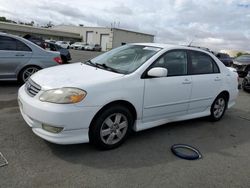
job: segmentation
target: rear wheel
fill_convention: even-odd
[[[126,139],[130,132],[134,121],[131,112],[126,108],[122,106],[113,106],[109,108],[100,113],[95,119],[92,124],[90,128],[90,132],[89,136],[90,138],[90,142],[92,143],[99,148],[107,150],[108,149],[112,149],[117,147],[123,143]]]
[[[32,75],[41,69],[41,68],[34,66],[30,66],[25,68],[20,72],[19,77],[20,78],[18,78],[21,83],[25,83],[30,77]]]
[[[211,107],[211,113],[210,118],[212,121],[216,121],[220,120],[223,116],[226,110],[227,106],[227,97],[224,95],[222,94],[218,96],[213,103]]]

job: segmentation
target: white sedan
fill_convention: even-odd
[[[21,113],[24,119],[31,128],[35,134],[52,143],[63,144],[85,143],[90,142],[103,149],[112,149],[122,144],[132,130],[139,131],[171,122],[209,116],[214,121],[220,120],[227,109],[234,105],[238,94],[238,74],[231,71],[213,55],[205,51],[195,48],[162,44],[148,43],[145,44],[131,44],[120,47],[103,54],[86,62],[59,66],[42,70],[31,76],[28,82],[19,89],[18,98]]]
[[[58,41],[54,43],[56,44],[62,47],[62,48],[69,49],[70,45],[70,43],[65,41]]]

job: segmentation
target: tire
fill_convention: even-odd
[[[67,58],[64,56],[61,57],[63,64],[68,64]]]
[[[245,77],[242,82],[242,87],[244,91],[249,92],[250,92],[250,90],[246,88],[247,81]]]
[[[210,109],[211,114],[210,117],[211,121],[219,121],[223,116],[227,108],[227,106],[228,100],[226,96],[222,94],[220,94],[214,101],[211,107],[211,111]]]
[[[29,77],[41,69],[40,67],[34,66],[30,66],[23,68],[20,72],[18,76],[18,81],[22,84],[26,82],[29,78]]]
[[[91,124],[89,133],[90,143],[94,144],[97,148],[104,150],[114,149],[115,148],[121,145],[126,139],[130,133],[134,122],[134,119],[130,111],[126,108],[122,106],[115,105],[108,108],[102,111],[96,116]]]

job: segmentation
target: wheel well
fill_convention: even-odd
[[[17,79],[20,79],[20,75],[24,69],[28,68],[29,67],[37,67],[39,69],[43,69],[39,66],[35,65],[28,65],[24,67],[18,72],[17,77]]]
[[[229,99],[230,96],[228,91],[223,91],[217,96],[221,95],[225,96],[227,100],[228,103]]]
[[[135,121],[137,117],[137,113],[135,108],[130,102],[122,100],[116,100],[118,101],[114,101],[107,104],[100,109],[96,114],[92,120],[91,123],[92,125],[92,123],[98,116],[98,115],[108,108],[112,107],[110,106],[118,105],[126,107],[131,113]]]

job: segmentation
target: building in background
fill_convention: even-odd
[[[51,28],[53,29],[67,32],[71,32],[76,34],[80,34],[81,37],[83,42],[90,44],[97,44],[101,45],[102,49],[102,51],[106,51],[119,46],[123,45],[127,43],[133,43],[146,42],[144,43],[150,42],[154,42],[154,35],[139,32],[133,31],[117,28],[94,27],[73,26],[69,25],[68,25],[58,25]]]
[[[51,40],[68,41],[72,42],[81,41],[90,44],[98,44],[102,46],[102,51],[106,51],[119,46],[123,45],[127,43],[145,43],[154,41],[154,35],[133,31],[117,28],[93,27],[89,27],[66,25],[61,25],[55,26],[51,28],[44,28],[18,24],[12,23],[0,22],[0,32],[8,33],[20,36],[24,36],[28,34],[43,38],[44,40],[48,39]]]
[[[81,36],[78,34],[70,32],[60,31],[56,30],[52,30],[49,28],[43,28],[31,26],[24,25],[11,23],[1,22],[0,23],[0,32],[3,32],[12,34],[20,36],[22,36],[22,37],[28,34],[30,34],[34,35],[38,37],[42,37],[44,39],[57,40],[68,41],[72,41],[72,42],[81,40]]]

